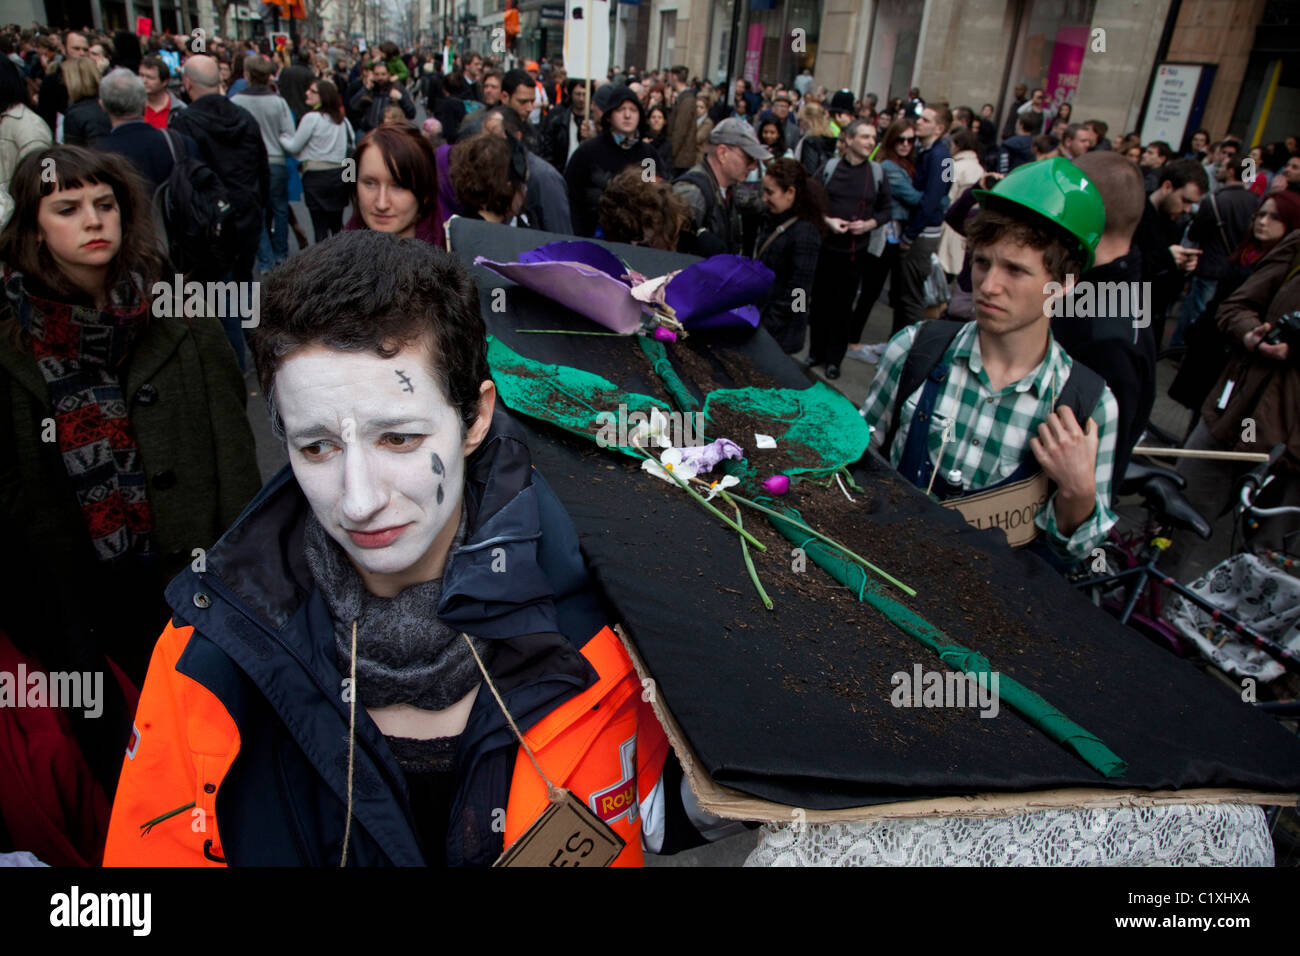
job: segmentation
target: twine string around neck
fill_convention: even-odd
[[[542,769],[535,756],[506,706],[504,701],[469,636],[462,631],[461,636],[467,643],[488,687],[522,748],[538,774],[546,784],[548,800],[552,803],[558,803],[562,798],[562,790],[553,783]]]

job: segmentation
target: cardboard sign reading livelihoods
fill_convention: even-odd
[[[944,506],[958,511],[971,526],[981,529],[998,527],[1005,531],[1010,547],[1021,547],[1032,542],[1039,532],[1035,522],[1037,515],[1046,505],[1049,495],[1048,478],[1045,472],[1040,471],[1033,477],[994,489],[945,501]]]
[[[625,841],[568,790],[562,790],[562,800],[550,804],[528,830],[506,850],[494,866],[501,867],[608,867],[625,847]]]

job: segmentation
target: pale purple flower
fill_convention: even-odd
[[[744,459],[743,449],[735,443],[725,438],[720,438],[704,446],[692,446],[681,449],[683,462],[689,463],[697,474],[709,472],[725,459]]]

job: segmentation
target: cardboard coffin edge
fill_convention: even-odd
[[[1036,810],[1054,808],[1090,809],[1115,807],[1229,803],[1295,806],[1300,795],[1224,788],[1209,788],[1157,791],[1072,788],[1025,792],[976,794],[907,801],[835,810],[802,809],[754,797],[715,783],[698,760],[679,725],[658,694],[652,692],[650,702],[682,766],[684,775],[702,809],[721,818],[772,823],[851,823],[893,818],[900,819],[940,816],[1002,816]],[[627,651],[642,682],[652,676],[621,623],[613,627]]]

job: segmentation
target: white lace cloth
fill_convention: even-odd
[[[766,824],[758,830],[758,846],[745,861],[750,866],[1273,866],[1275,852],[1261,806],[1222,803],[1099,809],[1046,809],[1000,817],[940,817],[826,824]]]

